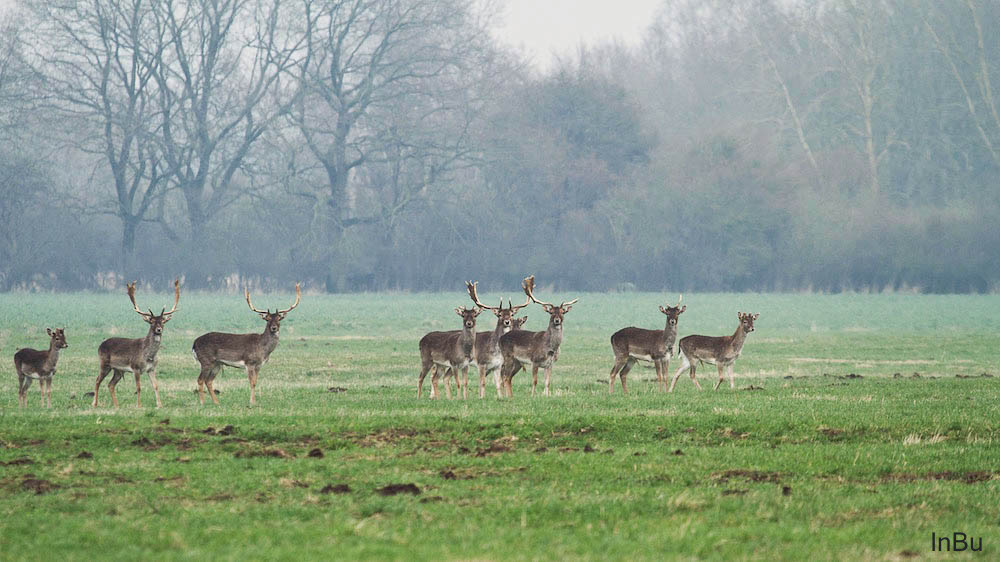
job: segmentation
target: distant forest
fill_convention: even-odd
[[[120,289],[124,280],[143,279],[166,291],[179,274],[187,287],[229,291],[244,284],[289,290],[294,281],[329,292],[461,290],[465,279],[479,279],[484,290],[515,288],[531,272],[544,285],[566,290],[995,292],[1000,286],[1000,3],[993,0],[816,0],[666,0],[636,47],[611,44],[582,47],[542,73],[491,36],[497,10],[472,0],[92,0],[84,2],[22,1],[0,21],[0,290]]]

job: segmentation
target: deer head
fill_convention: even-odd
[[[135,299],[136,280],[127,286],[129,298],[133,305],[134,309],[151,327],[151,331],[156,335],[161,335],[164,324],[170,320],[173,313],[177,310],[177,306],[179,299],[179,279],[175,279],[175,301],[171,310],[167,312],[164,306],[160,314],[154,314],[152,310],[148,308],[148,312],[142,312],[137,306]]]
[[[64,329],[58,328],[54,330],[47,328],[47,332],[51,339],[50,346],[56,349],[60,349],[68,347],[64,333]]]
[[[283,310],[277,310],[273,313],[268,310],[262,311],[255,308],[252,304],[250,294],[245,286],[245,298],[250,309],[254,312],[259,314],[261,318],[265,320],[266,324],[265,332],[277,336],[280,330],[280,323],[290,311],[297,307],[301,298],[301,292],[299,283],[297,283],[295,288],[296,290],[296,299],[292,306]]]
[[[520,310],[530,304],[530,298],[522,305],[514,306],[508,298],[508,307],[504,309],[501,297],[499,307],[493,307],[482,304],[478,299],[477,290],[477,282],[467,281],[467,290],[474,304],[481,309],[490,310],[497,317],[505,332],[511,329],[516,329],[514,315]]]
[[[523,279],[522,286],[529,300],[542,306],[545,311],[550,314],[550,324],[556,327],[561,327],[565,315],[579,299],[573,299],[572,301],[564,302],[558,306],[537,300],[533,295],[534,283],[534,277],[533,275]]]
[[[738,317],[740,321],[744,333],[749,333],[754,331],[754,322],[760,315],[756,313],[752,314],[749,313],[745,314],[738,311]]]
[[[680,295],[677,304],[672,307],[668,305],[666,307],[662,306],[658,307],[660,311],[667,316],[667,323],[671,326],[676,326],[679,315],[686,310],[686,305],[681,307],[682,295]]]
[[[455,310],[457,314],[463,318],[463,325],[466,331],[475,330],[476,318],[482,311],[480,307],[469,309],[462,307],[456,307]]]

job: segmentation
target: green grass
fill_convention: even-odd
[[[931,533],[982,536],[983,557],[1000,556],[1000,376],[999,370],[1000,296],[685,294],[679,334],[729,335],[736,327],[736,310],[761,313],[736,365],[737,391],[697,392],[685,375],[672,396],[656,390],[654,370],[637,366],[630,375],[630,395],[607,395],[611,333],[627,324],[662,329],[661,295],[554,295],[538,289],[540,298],[582,298],[567,316],[565,339],[550,398],[530,397],[529,375],[515,377],[513,401],[498,401],[490,380],[485,401],[478,398],[478,374],[470,380],[475,399],[416,401],[417,339],[428,330],[459,328],[453,308],[467,304],[465,295],[307,295],[283,324],[281,343],[261,372],[256,407],[248,407],[249,388],[242,370],[226,369],[217,380],[221,407],[198,405],[191,341],[205,331],[258,331],[263,325],[238,296],[182,294],[179,311],[165,329],[159,379],[165,408],[156,409],[148,379],[142,378],[143,408],[136,408],[131,376],[118,385],[122,409],[113,410],[105,388],[97,410],[88,405],[97,370],[96,346],[108,336],[141,337],[146,331],[124,295],[0,295],[0,346],[9,371],[0,395],[0,513],[0,558],[5,559],[601,559],[892,559],[931,554]],[[17,408],[16,380],[10,358],[18,347],[46,347],[45,327],[65,326],[70,347],[61,354],[50,410],[40,409],[37,383],[30,389],[28,409]],[[413,483],[421,493],[380,496],[379,487]],[[171,295],[140,292],[139,306],[169,305]],[[287,306],[292,296],[256,295],[257,307]],[[528,329],[543,329],[548,319],[539,306],[530,306]],[[714,366],[698,370],[703,387],[714,385]],[[324,487],[346,483],[349,493],[324,493]],[[492,328],[488,313],[480,317],[480,329]]]

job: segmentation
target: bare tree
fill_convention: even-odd
[[[467,3],[450,0],[343,0],[332,2],[303,0],[306,42],[304,63],[297,69],[297,96],[289,117],[325,175],[325,187],[311,195],[325,211],[317,216],[326,222],[321,227],[335,236],[344,229],[363,224],[390,225],[430,188],[443,182],[450,172],[467,165],[474,152],[474,126],[485,90],[484,78],[489,62],[488,34]]]
[[[281,107],[268,102],[275,89],[280,88],[282,74],[294,64],[298,38],[283,33],[285,23],[281,0],[200,0],[189,2],[155,0],[153,4],[158,33],[155,80],[158,84],[158,104],[164,160],[171,180],[183,194],[193,244],[200,242],[210,218],[241,195],[234,191],[238,175],[251,148],[281,112]]]
[[[158,220],[153,217],[154,205],[166,192],[164,165],[157,140],[159,119],[155,99],[157,92],[155,78],[164,41],[158,34],[149,2],[141,0],[96,0],[85,3],[32,3],[35,31],[32,49],[37,55],[38,68],[44,76],[46,90],[52,96],[51,107],[64,125],[58,129],[67,132],[65,139],[84,152],[99,157],[113,178],[114,197],[112,205],[101,205],[100,211],[115,215],[122,223],[121,268],[129,272],[138,229],[142,222]]]

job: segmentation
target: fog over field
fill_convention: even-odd
[[[555,1],[533,19],[523,3],[458,0],[237,0],[64,2],[0,0],[0,290],[123,290],[123,281],[139,278],[165,292],[178,275],[187,289],[235,290],[245,284],[289,292],[297,280],[311,292],[461,290],[464,279],[479,279],[484,289],[516,291],[523,276],[533,273],[549,288],[584,291],[761,291],[989,293],[1000,283],[1000,181],[1000,41],[992,27],[1000,18],[1000,5],[993,1],[857,0],[669,0],[623,4],[615,15]]]

